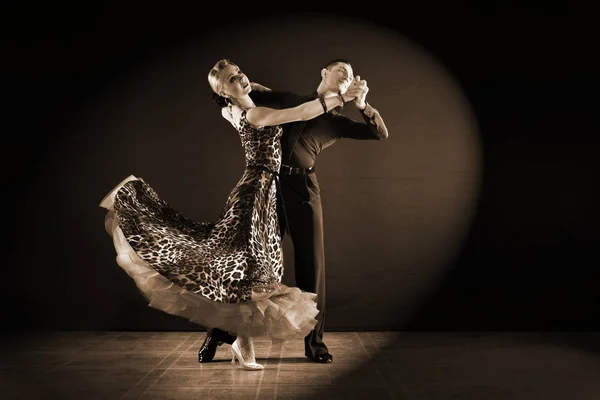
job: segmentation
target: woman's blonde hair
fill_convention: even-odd
[[[224,69],[228,65],[232,65],[237,66],[228,59],[223,59],[218,61],[209,72],[208,77],[208,81],[210,86],[214,93],[212,93],[211,97],[213,101],[220,107],[227,107],[231,102],[229,99],[222,96],[220,94],[222,87],[222,83],[219,79],[219,72]]]
[[[222,86],[222,82],[220,81],[218,76],[220,71],[224,69],[228,65],[236,65],[228,59],[223,59],[218,61],[209,72],[208,77],[208,82],[212,89],[215,93],[220,94]]]

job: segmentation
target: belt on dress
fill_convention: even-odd
[[[279,173],[263,165],[257,165],[251,164],[246,167],[250,169],[255,169],[267,172],[271,174],[271,179],[269,182],[269,188],[274,179],[276,186],[276,195],[280,197],[283,211],[283,217],[286,231],[291,235],[288,222],[287,216],[287,212],[285,207],[285,203],[279,179]]]
[[[309,168],[293,167],[283,164],[282,163],[280,170],[280,174],[293,175],[305,175],[313,173],[315,171],[314,166]]]

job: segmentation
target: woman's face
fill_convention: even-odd
[[[228,64],[218,73],[218,79],[221,84],[221,90],[219,94],[224,97],[231,98],[238,98],[248,94],[251,90],[250,83],[248,77],[241,71],[237,65],[233,64]]]

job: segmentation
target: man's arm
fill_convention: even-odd
[[[280,91],[252,90],[249,95],[256,105],[266,107],[278,109],[292,107],[299,105],[306,101],[306,97],[300,96],[290,92]]]
[[[275,108],[279,108],[285,96],[285,93],[277,91],[256,91],[252,90],[249,94],[250,98],[254,101],[254,103],[260,106],[270,107]]]
[[[374,108],[366,101],[366,106],[363,110],[359,110],[365,121],[365,123],[355,121],[343,115],[336,115],[331,119],[332,127],[338,138],[347,138],[359,140],[383,140],[388,138],[388,130],[378,110]]]
[[[256,82],[250,82],[251,90],[254,91],[272,91],[271,89],[267,87]]]
[[[368,126],[373,130],[373,127],[377,133],[379,139],[388,139],[388,131],[386,126],[378,110],[373,107],[367,102],[365,102],[366,106],[364,109],[360,110],[360,112]]]
[[[349,138],[361,140],[378,140],[387,139],[388,135],[388,130],[379,112],[366,101],[366,97],[369,90],[366,80],[362,80],[358,74],[345,94],[355,97],[354,103],[361,114],[366,124],[359,123],[343,116],[337,116],[333,118],[334,124],[334,130],[338,135],[339,138]]]

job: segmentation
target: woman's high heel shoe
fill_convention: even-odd
[[[246,370],[262,370],[264,369],[263,365],[259,364],[255,362],[246,362],[243,357],[240,349],[239,348],[237,340],[231,345],[232,353],[232,364],[235,364],[236,357],[240,363],[240,367]]]

